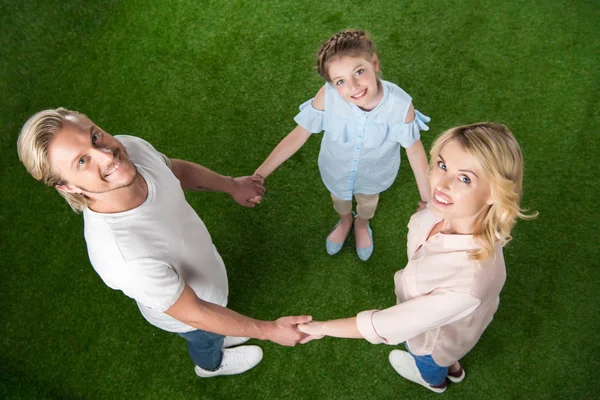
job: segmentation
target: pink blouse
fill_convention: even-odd
[[[362,335],[371,343],[384,343],[394,345],[406,341],[411,352],[417,355],[431,355],[438,365],[449,366],[461,358],[473,348],[492,319],[499,303],[499,295],[506,279],[505,265],[501,245],[497,244],[493,255],[483,262],[470,260],[466,251],[480,248],[471,235],[449,235],[438,233],[426,239],[434,227],[440,220],[428,208],[413,215],[408,226],[408,265],[394,275],[397,305],[384,310],[363,311],[357,315],[357,326]]]

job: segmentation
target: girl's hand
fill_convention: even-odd
[[[326,335],[322,331],[323,322],[317,321],[313,321],[311,322],[297,325],[298,330],[306,334],[310,335],[311,339],[321,339]]]

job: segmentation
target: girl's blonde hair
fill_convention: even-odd
[[[66,124],[78,125],[88,119],[85,115],[62,108],[40,111],[27,120],[20,133],[17,143],[17,149],[19,158],[29,173],[37,180],[48,186],[55,187],[66,183],[53,169],[49,159],[48,150],[50,145],[56,136]],[[65,192],[57,189],[74,211],[79,213],[88,207],[88,201],[85,195]]]
[[[324,79],[330,82],[328,71],[330,62],[336,58],[343,56],[362,56],[371,62],[375,53],[375,46],[365,31],[361,30],[345,30],[335,34],[323,43],[317,54],[317,71]]]
[[[476,222],[474,236],[475,240],[481,245],[481,249],[469,251],[469,258],[476,260],[484,260],[493,254],[496,242],[500,241],[504,247],[512,238],[510,234],[517,218],[530,219],[537,217],[537,212],[531,215],[524,214],[525,210],[520,208],[520,201],[522,193],[523,161],[521,150],[515,138],[509,129],[505,125],[485,122],[451,128],[440,135],[433,144],[431,151],[430,169],[434,167],[439,154],[446,143],[455,139],[462,147],[466,151],[475,157],[478,161],[486,178],[490,183],[492,204],[485,213],[480,216]]]

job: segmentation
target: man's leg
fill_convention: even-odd
[[[221,364],[223,356],[223,343],[225,336],[201,330],[195,330],[190,332],[180,333],[178,334],[188,341],[188,351],[190,356],[194,363],[203,369],[210,371],[216,370]]]
[[[263,359],[263,353],[260,347],[253,345],[249,345],[223,349],[225,336],[201,330],[197,330],[189,332],[178,334],[188,341],[188,349],[190,356],[196,365],[194,370],[199,377],[205,378],[223,375],[232,375],[242,373],[256,366]],[[248,340],[247,338],[231,338],[229,345],[235,345],[240,344]]]

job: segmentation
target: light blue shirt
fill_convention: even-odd
[[[295,116],[296,123],[313,133],[325,132],[322,140],[318,163],[323,182],[330,192],[344,200],[351,200],[354,194],[377,194],[389,188],[396,178],[400,165],[400,146],[407,148],[412,146],[420,137],[420,130],[430,130],[426,123],[431,119],[415,110],[415,118],[413,122],[406,124],[405,120],[412,101],[411,97],[395,84],[382,80],[383,98],[376,108],[370,111],[364,111],[354,104],[344,100],[333,86],[327,83],[325,89],[325,111],[312,108],[312,99],[300,105],[300,113]]]

